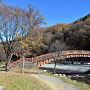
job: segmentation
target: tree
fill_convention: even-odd
[[[18,45],[18,42],[22,40],[22,38],[17,39],[17,34],[20,37],[27,37],[27,35],[29,35],[32,31],[37,30],[34,28],[38,25],[42,24],[46,24],[46,22],[44,22],[45,18],[41,16],[44,16],[41,14],[39,9],[37,9],[35,10],[34,6],[31,6],[28,2],[28,6],[29,10],[25,10],[18,7],[9,6],[2,3],[0,3],[0,39],[3,45],[7,59],[7,70],[9,70],[9,66],[10,58],[12,57],[13,53],[15,53],[17,49],[19,50],[20,45]]]
[[[63,51],[64,51],[68,49],[68,48],[64,42],[63,43],[56,41],[57,42],[53,43],[52,44],[49,49],[50,49],[51,52],[58,52],[58,58],[59,56],[62,50]],[[54,56],[55,67],[54,65],[54,75],[56,71],[56,64],[57,60]]]
[[[56,52],[54,57],[53,58],[55,63],[54,70],[54,75],[56,71],[56,66],[57,58],[56,57],[60,57],[59,56],[62,51],[64,51],[68,49],[68,45],[67,47],[66,44],[63,40],[62,38],[60,41],[56,40],[54,42],[53,41],[51,45],[50,43],[50,46],[48,48],[49,52],[54,53],[52,52]],[[57,56],[57,52],[58,52],[58,56]],[[62,35],[62,37],[63,37],[63,36]]]

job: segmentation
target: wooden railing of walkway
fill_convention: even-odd
[[[67,56],[71,55],[89,55],[84,57],[89,57],[90,59],[90,51],[82,50],[66,50],[68,51],[63,51],[57,52],[46,54],[32,58],[25,58],[24,62],[33,62],[33,63],[45,60],[46,59],[58,57],[62,56],[62,57],[66,55],[69,55]],[[10,63],[9,67],[10,69],[17,66],[18,65],[20,65],[23,61],[23,59],[20,59],[12,63]],[[82,57],[84,56],[80,56]],[[79,56],[77,56],[77,57],[78,57]]]

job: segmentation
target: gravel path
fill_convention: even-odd
[[[66,83],[62,80],[59,78],[51,76],[48,76],[44,74],[33,74],[34,76],[38,78],[44,80],[42,81],[46,81],[44,82],[50,86],[52,90],[82,90],[80,89],[74,85],[70,85]]]

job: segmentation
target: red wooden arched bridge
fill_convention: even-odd
[[[66,50],[68,51],[63,51],[51,53],[39,56],[32,58],[26,58],[25,57],[24,62],[30,63],[31,62],[36,63],[37,61],[37,67],[39,67],[50,62],[55,61],[53,60],[58,60],[66,58],[79,57],[85,57],[90,58],[90,51],[82,50]],[[9,67],[10,69],[15,67],[21,64],[22,64],[23,60],[22,58],[14,62],[9,64]]]

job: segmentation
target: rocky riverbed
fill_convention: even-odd
[[[69,65],[57,64],[56,67],[56,74],[62,75],[65,74],[65,76],[73,80],[81,82],[84,82],[90,85],[90,65]],[[44,72],[48,71],[49,73],[53,73],[54,69],[53,71],[54,68],[54,64],[46,64],[40,67],[40,70],[41,68]]]

